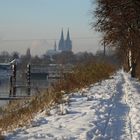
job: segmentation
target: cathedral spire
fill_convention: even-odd
[[[65,51],[72,51],[72,42],[70,38],[69,28],[67,32],[67,37],[65,41]]]
[[[58,49],[61,51],[63,51],[65,46],[64,36],[63,33],[63,28],[61,32],[61,37],[59,43]]]
[[[67,36],[66,40],[70,40],[69,28],[68,27]]]
[[[61,35],[61,39],[59,40],[64,40],[63,30],[62,28]]]

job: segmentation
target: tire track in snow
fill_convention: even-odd
[[[106,134],[107,129],[111,118],[112,108],[113,110],[114,105],[113,101],[115,100],[115,93],[114,93],[111,98],[110,101],[111,99],[111,103],[113,103],[113,104],[108,113],[108,117],[106,121],[104,129],[102,135],[105,136]]]
[[[117,104],[120,99],[120,98],[122,95],[122,84],[123,86],[122,78],[120,74],[120,71],[116,76],[112,77],[114,78],[107,81],[105,85],[107,88],[108,89],[104,91],[111,93],[109,94],[112,94],[108,100],[106,106],[107,104],[108,108],[104,113],[106,114],[107,112],[107,116],[105,117],[104,118],[104,123],[102,123],[102,126],[98,128],[98,124],[96,128],[100,131],[100,134],[96,137],[92,136],[95,138],[93,139],[99,139],[101,138],[106,139],[108,140],[112,138],[114,140],[118,140],[120,137],[120,133],[119,131],[117,136],[115,133],[116,133],[115,129],[112,129],[111,125],[110,127],[110,123],[112,123],[112,119],[114,116],[112,115],[114,111],[115,110],[119,111],[115,108],[118,108],[118,105]],[[102,100],[100,104],[102,105]],[[121,87],[121,91],[119,90]],[[116,122],[115,126],[117,124]]]
[[[106,120],[104,128],[102,132],[102,136],[107,137],[109,139],[113,138],[113,140],[118,140],[123,138],[128,140],[128,139],[132,140],[133,136],[132,136],[131,119],[128,117],[127,116],[129,113],[129,107],[124,99],[125,92],[124,91],[125,83],[126,83],[123,75],[121,71],[119,75],[119,78],[116,82],[116,92],[112,95],[110,99],[112,104],[112,106],[109,110],[108,112],[108,116]],[[130,128],[128,133],[125,131],[125,127]],[[126,119],[127,118],[129,119]],[[130,126],[127,126],[128,125]]]

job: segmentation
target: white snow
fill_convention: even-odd
[[[82,90],[76,93],[71,93],[68,97],[64,97],[69,101],[67,103],[63,102],[63,103],[51,109],[50,116],[46,116],[46,111],[38,114],[32,122],[30,126],[25,126],[27,127],[17,129],[13,132],[7,134],[7,140],[32,140],[36,139],[41,140],[140,140],[140,83],[135,79],[130,78],[130,75],[120,70],[113,76],[109,79],[103,81],[90,86],[90,87]]]

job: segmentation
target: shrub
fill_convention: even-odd
[[[31,121],[35,115],[37,113],[46,109],[46,107],[49,111],[49,109],[53,104],[60,103],[62,102],[62,98],[65,93],[70,93],[70,92],[84,87],[89,86],[89,85],[102,80],[109,77],[115,70],[115,66],[105,63],[90,63],[92,62],[85,64],[81,64],[77,66],[73,69],[73,72],[65,75],[64,78],[55,83],[50,87],[49,87],[47,91],[42,91],[42,93],[33,97],[29,100],[25,101],[13,101],[2,110],[2,114],[0,120],[0,125],[1,131],[4,131],[13,130],[14,128],[23,126]]]

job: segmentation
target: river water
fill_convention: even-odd
[[[0,81],[0,98],[7,97],[9,96],[9,80],[7,79],[3,79],[1,80]],[[6,104],[7,102],[8,104],[8,101],[0,100],[0,106],[2,106]]]
[[[2,100],[2,98],[8,98],[10,93],[10,78],[12,75],[16,75],[16,96],[28,96],[28,87],[29,89],[28,83],[28,79],[29,77],[26,75],[28,75],[27,70],[29,69],[21,69],[17,67],[16,68],[15,72],[13,66],[12,69],[10,65],[2,65],[1,63],[0,68],[0,98],[1,98],[0,102],[0,106],[2,106],[9,102],[10,101]],[[43,91],[41,90],[46,90],[49,86],[50,85],[59,79],[62,78],[62,68],[58,65],[50,65],[50,66],[46,68],[47,67],[36,66],[32,67],[30,75],[30,83],[31,81],[30,88],[31,86],[30,94],[31,96],[35,94],[39,94]],[[67,72],[67,69],[65,69],[65,72]],[[68,71],[70,71],[69,69]]]
[[[5,98],[9,97],[10,91],[10,79],[11,73],[10,71],[0,70],[0,98]],[[31,91],[30,93],[31,95],[38,94],[43,90],[46,90],[48,87],[50,83],[47,79],[43,79],[43,80],[40,78],[36,79],[32,78],[31,81]],[[18,73],[17,77],[16,86],[17,84],[16,92],[16,96],[26,96],[28,95],[27,80],[24,79],[24,81],[19,75]],[[0,100],[0,107],[3,106],[9,102],[10,101],[4,100]]]

